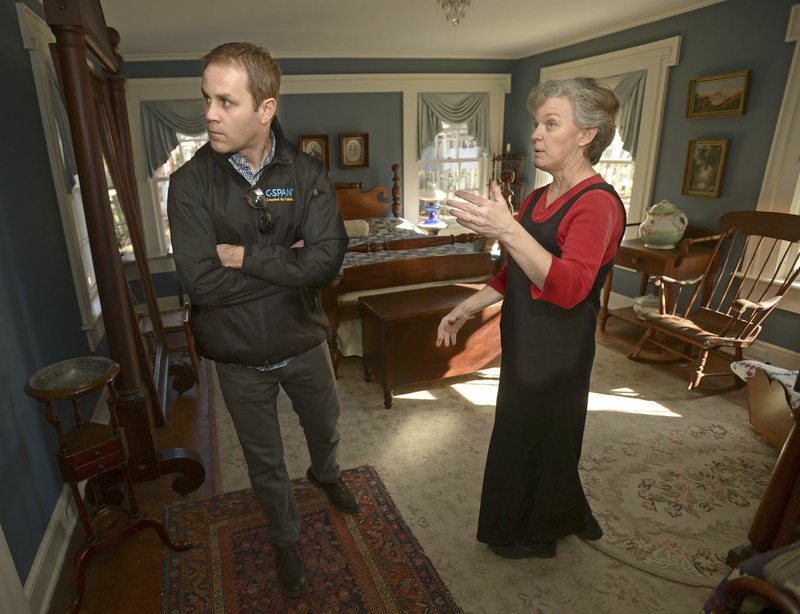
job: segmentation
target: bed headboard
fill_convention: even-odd
[[[367,191],[362,191],[360,183],[336,184],[336,197],[342,216],[344,220],[361,219],[379,217],[384,217],[390,208],[394,217],[400,217],[400,179],[399,175],[400,165],[395,163],[392,167],[393,174],[392,178],[391,203],[381,199],[387,199],[390,191],[383,185],[378,185]]]

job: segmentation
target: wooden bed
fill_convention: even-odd
[[[363,193],[361,183],[335,183],[338,204],[344,220],[348,220],[385,217],[390,207],[394,217],[400,217],[400,179],[399,175],[400,165],[395,163],[391,169],[393,174],[392,179],[391,202],[385,202],[389,192],[385,185],[378,185]]]
[[[331,328],[329,340],[334,367],[338,367],[341,351],[340,327],[347,322],[351,331],[360,319],[358,296],[463,282],[478,282],[488,280],[496,271],[496,264],[483,237],[469,232],[447,235],[427,236],[414,230],[413,225],[399,216],[400,211],[399,164],[392,165],[392,202],[381,201],[389,192],[384,185],[364,191],[356,184],[337,184],[337,198],[344,220],[364,220],[370,231],[363,236],[352,236],[338,280],[322,291],[322,303]],[[361,354],[355,350],[344,355]],[[356,344],[360,349],[360,336]]]

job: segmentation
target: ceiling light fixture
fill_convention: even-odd
[[[471,0],[438,0],[438,1],[445,13],[447,21],[451,23],[454,27],[459,25],[460,21],[465,17],[466,8],[471,5]]]

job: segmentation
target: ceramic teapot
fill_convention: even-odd
[[[685,212],[680,209],[674,204],[665,199],[648,208],[646,219],[639,227],[639,237],[646,247],[656,249],[672,249],[682,238],[688,222]]]

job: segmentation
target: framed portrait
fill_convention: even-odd
[[[324,162],[326,170],[330,169],[329,144],[328,135],[301,135],[299,138],[299,146],[302,151],[314,157],[320,158]]]
[[[368,167],[369,163],[368,134],[363,132],[340,134],[340,152],[341,168],[344,169]]]
[[[686,118],[694,118],[732,116],[743,115],[745,111],[750,77],[750,70],[698,78],[690,81],[686,107]]]
[[[724,173],[729,144],[729,139],[717,139],[715,140],[693,140],[689,141],[684,172],[682,193],[688,195],[715,198],[719,197]]]

